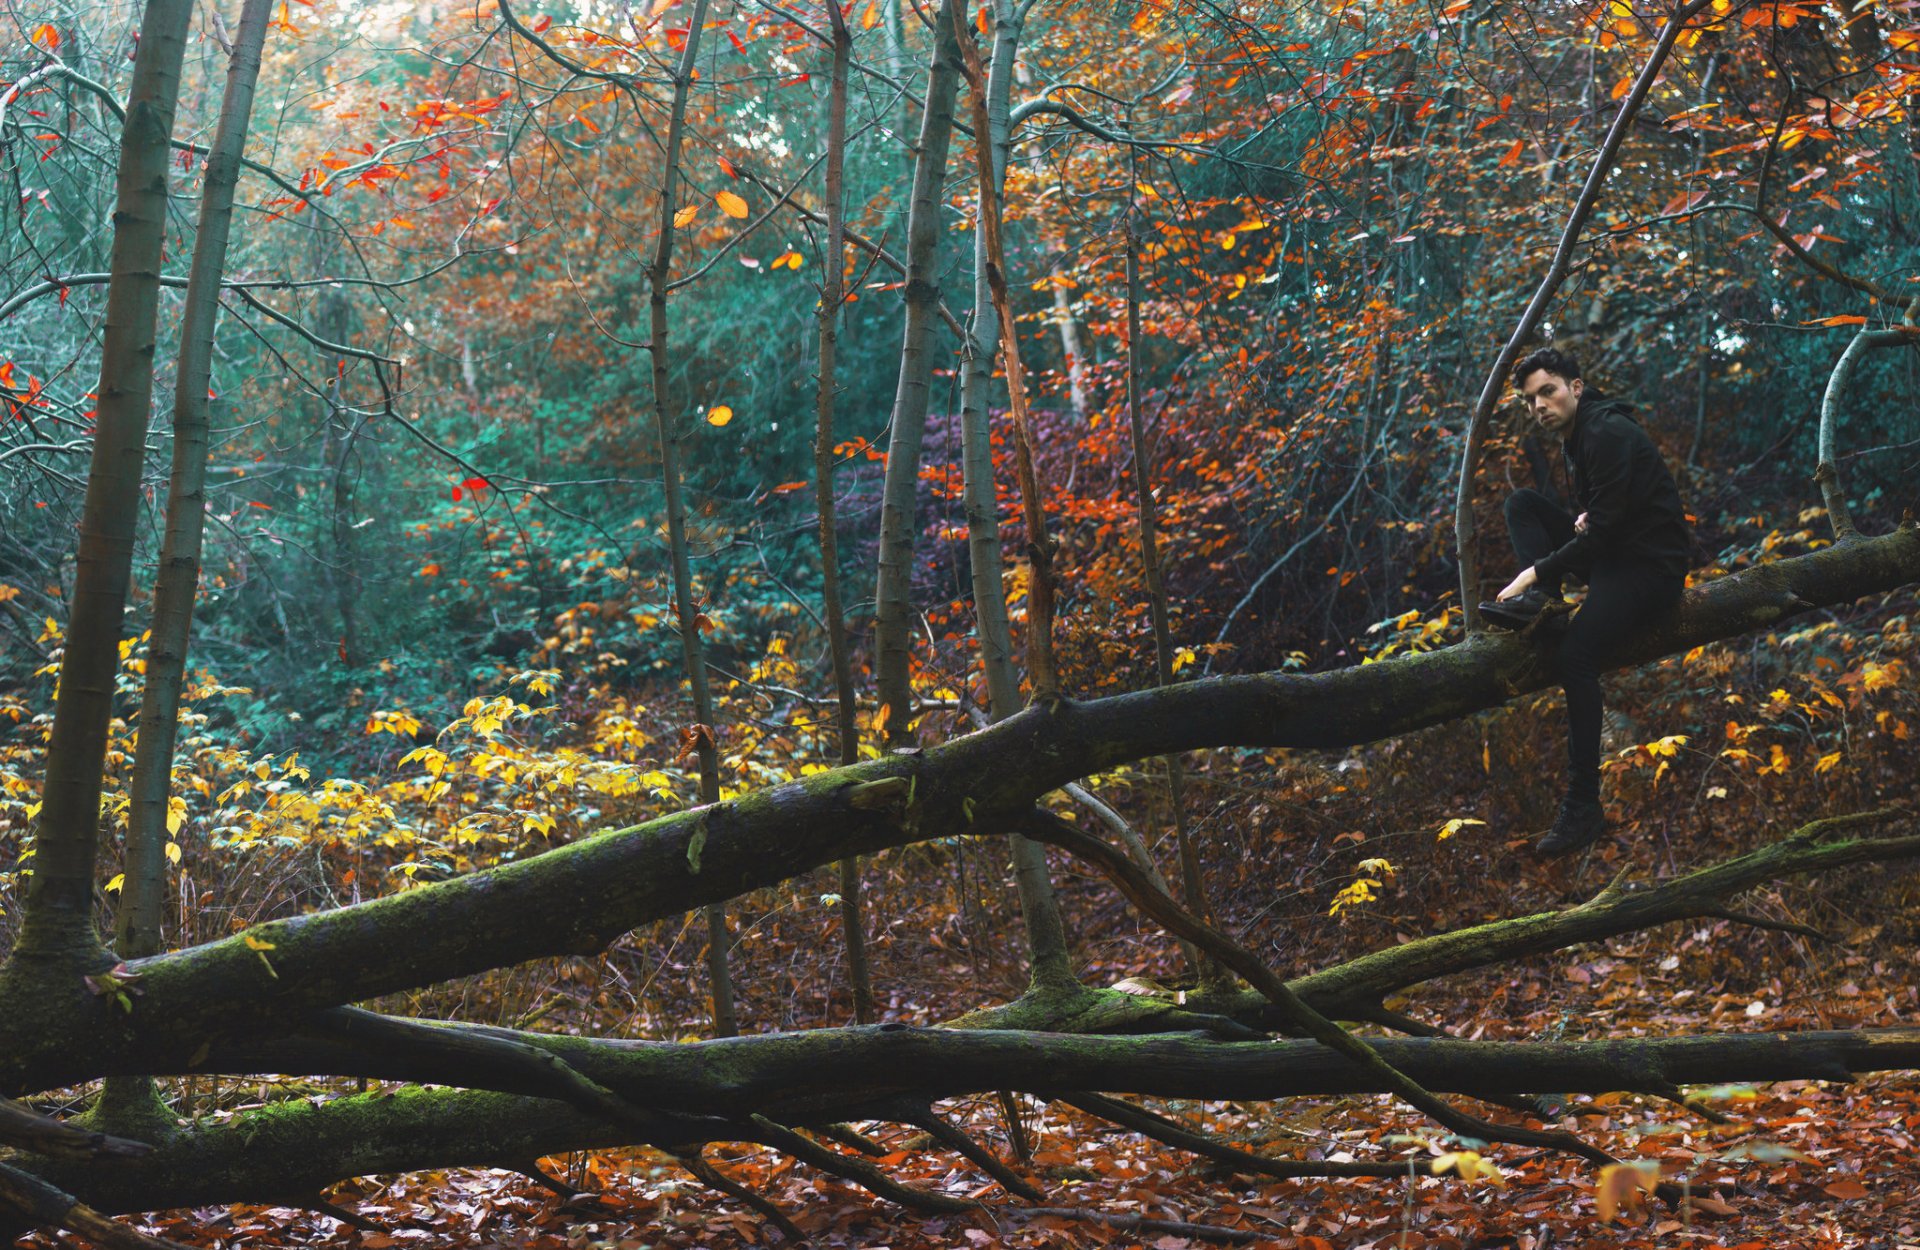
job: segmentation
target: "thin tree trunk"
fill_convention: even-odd
[[[114,239],[94,441],[82,521],[70,621],[48,754],[42,812],[16,958],[94,960],[106,957],[92,916],[103,765],[118,668],[122,620],[128,591],[153,382],[159,278],[168,198],[169,148],[192,4],[185,0],[149,0],[143,14],[119,156]]]
[[[669,329],[666,298],[674,241],[675,198],[688,97],[708,0],[694,0],[681,57],[673,73],[674,87],[663,161],[658,242],[649,271],[650,352],[655,416],[668,524],[676,616],[695,714],[692,741],[698,761],[702,802],[712,804],[720,799],[719,770],[712,703],[692,586],[679,458],[678,416],[670,402],[666,347]],[[707,957],[715,1032],[723,1037],[738,1033],[729,964],[730,940],[723,904],[713,903],[704,908],[709,938]]]
[[[237,26],[218,129],[207,160],[196,239],[182,319],[173,414],[174,445],[164,536],[154,594],[152,623],[130,793],[130,814],[116,932],[118,954],[131,959],[156,954],[161,949],[171,770],[200,563],[205,513],[205,473],[209,442],[211,360],[236,187],[271,6],[270,0],[247,0]]]
[[[818,315],[819,351],[815,449],[815,486],[823,576],[823,607],[837,702],[837,726],[842,766],[858,762],[859,741],[856,702],[841,593],[833,477],[837,326],[845,295],[844,161],[847,138],[847,95],[852,39],[839,6],[828,4],[832,34],[826,186],[827,243]],[[873,997],[862,910],[860,857],[854,855],[839,862],[840,907],[856,1023],[867,1024],[874,1020]]]
[[[1029,677],[1036,700],[1051,702],[1060,695],[1051,643],[1055,586],[1051,564],[1056,546],[1049,537],[1039,483],[1033,459],[1033,441],[1024,374],[1005,275],[1005,256],[998,194],[983,194],[979,198],[980,225],[985,241],[985,269],[994,309],[1006,332],[1001,338],[1001,352],[1007,383],[1029,564],[1026,648]],[[956,32],[965,58],[964,71],[973,90],[973,109],[979,177],[982,188],[999,186],[1003,164],[995,161],[987,76],[971,33],[958,27],[964,15],[955,14]]]
[[[933,330],[939,296],[936,263],[941,226],[942,198],[959,78],[959,47],[954,28],[961,0],[943,0],[935,26],[925,106],[915,160],[908,226],[905,326],[888,445],[881,522],[875,637],[879,697],[888,745],[908,742],[913,714],[911,662],[913,616],[911,586],[915,543],[918,471],[930,396]]]
[[[1139,262],[1139,219],[1131,207],[1126,222],[1125,272],[1127,287],[1127,398],[1142,565],[1148,591],[1155,648],[1157,685],[1171,685],[1174,677],[1169,603],[1159,558],[1156,509],[1152,491],[1152,464],[1142,408],[1140,346],[1142,331],[1140,309],[1142,295]],[[1177,754],[1165,757],[1168,793],[1181,872],[1183,899],[1189,911],[1208,921],[1212,916],[1196,851],[1192,841],[1185,812],[1183,767]],[[1201,959],[1195,971],[1212,980],[1219,971],[1211,959]],[[1134,185],[1138,184],[1137,172],[1129,171]]]
[[[988,274],[995,259],[988,232],[987,200],[1001,197],[1010,150],[1009,101],[1021,27],[1016,4],[997,5],[992,57],[984,81],[984,127],[977,127],[975,141],[981,148],[980,212],[976,214],[973,330],[963,350],[962,435],[963,506],[967,522],[976,636],[987,686],[990,717],[997,721],[1018,712],[1022,705],[1006,600],[989,411],[994,356],[1003,330]],[[1010,840],[1016,882],[1029,943],[1030,978],[1038,987],[1073,982],[1066,939],[1042,846],[1017,833]]]
[[[195,245],[182,317],[173,414],[174,443],[164,535],[154,593],[152,623],[135,754],[116,930],[116,950],[125,959],[144,958],[162,950],[172,765],[204,532],[206,464],[209,446],[211,359],[236,188],[272,0],[246,0],[237,28],[217,131],[207,159]],[[148,1076],[108,1077],[93,1108],[95,1123],[165,1130],[172,1120]]]

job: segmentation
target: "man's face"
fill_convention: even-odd
[[[1581,379],[1568,380],[1541,367],[1522,378],[1520,390],[1530,415],[1543,430],[1563,439],[1571,432],[1584,383]]]

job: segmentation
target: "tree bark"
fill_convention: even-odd
[[[852,36],[837,5],[826,6],[832,30],[828,139],[825,173],[827,241],[818,317],[818,366],[815,445],[815,488],[823,579],[822,600],[835,693],[840,762],[844,767],[858,761],[860,731],[841,591],[833,476],[837,327],[845,298],[845,209],[843,183],[847,132],[847,96]],[[872,1023],[874,1014],[870,969],[866,950],[861,888],[861,860],[852,856],[839,862],[840,910],[856,1024]]]
[[[940,296],[937,267],[944,183],[959,79],[959,46],[952,26],[961,0],[943,0],[934,21],[933,48],[918,145],[916,149],[907,232],[904,333],[887,452],[880,532],[875,639],[878,691],[889,746],[908,743],[914,713],[911,679],[913,615],[911,585],[916,542],[918,474],[930,397],[933,331]]]
[[[15,959],[107,961],[92,911],[101,789],[108,723],[112,713],[152,393],[159,283],[168,198],[169,147],[192,4],[185,0],[149,0],[142,17],[130,95],[121,136],[111,271],[92,456],[84,507],[70,621],[48,754],[40,824]]]
[[[1179,1035],[1127,1038],[912,1028],[892,1025],[734,1039],[681,1046],[549,1038],[546,1043],[595,1079],[640,1098],[662,1097],[643,1133],[546,1098],[497,1092],[406,1089],[318,1102],[295,1100],[197,1129],[143,1157],[106,1166],[34,1161],[34,1172],[109,1213],[246,1201],[278,1203],[349,1177],[461,1166],[495,1166],[548,1154],[648,1142],[684,1148],[702,1141],[763,1141],[750,1116],[812,1125],[897,1115],[902,1093],[921,1101],[1010,1088],[1052,1098],[1091,1088],[1163,1098],[1255,1100],[1378,1092],[1363,1072],[1313,1041],[1215,1043]],[[1767,1033],[1547,1043],[1480,1042],[1429,1038],[1375,1040],[1382,1057],[1436,1091],[1493,1098],[1530,1093],[1664,1092],[1677,1085],[1807,1079],[1847,1081],[1862,1073],[1920,1067],[1920,1029]],[[290,1046],[259,1058],[295,1069],[356,1066],[348,1057]],[[368,1054],[357,1064],[369,1073],[404,1073],[409,1066]]]
[[[720,796],[716,730],[690,567],[679,455],[681,415],[670,400],[666,349],[669,327],[666,303],[674,243],[676,195],[687,106],[707,0],[694,0],[680,57],[673,74],[674,86],[664,152],[657,245],[649,271],[650,355],[654,411],[667,516],[676,618],[694,713],[691,742],[698,761],[702,802],[715,804]],[[707,960],[715,1032],[722,1037],[738,1032],[729,962],[730,939],[722,897],[705,899],[704,915],[708,932]]]

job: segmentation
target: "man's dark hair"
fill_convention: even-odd
[[[1582,375],[1579,364],[1571,355],[1554,348],[1548,347],[1536,350],[1517,363],[1511,371],[1511,380],[1514,386],[1520,387],[1531,373],[1541,369],[1556,375],[1569,382],[1580,379]]]

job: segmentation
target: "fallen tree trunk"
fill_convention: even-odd
[[[549,1037],[541,1042],[601,1084],[658,1107],[644,1135],[550,1099],[496,1092],[406,1089],[317,1102],[290,1100],[194,1130],[138,1159],[105,1165],[34,1162],[34,1172],[104,1211],[117,1212],[240,1201],[291,1202],[351,1176],[454,1166],[501,1166],[564,1151],[636,1144],[684,1147],[707,1141],[764,1141],[754,1115],[789,1124],[895,1118],[900,1104],[1010,1088],[1050,1098],[1089,1088],[1159,1097],[1248,1100],[1374,1092],[1365,1072],[1314,1042],[1217,1043],[1184,1035],[1128,1038],[928,1029],[883,1025],[718,1040],[689,1046]],[[1920,1066],[1920,1028],[1523,1043],[1422,1039],[1376,1039],[1382,1057],[1432,1090],[1480,1096],[1644,1090],[1664,1095],[1671,1085],[1799,1079],[1847,1080],[1858,1073]],[[317,1062],[333,1071],[409,1076],[408,1063],[283,1043],[254,1052],[253,1062]]]
[[[216,942],[134,963],[139,992],[130,1011],[81,979],[91,968],[15,961],[0,972],[0,1091],[42,1090],[112,1072],[138,1072],[180,1063],[213,1039],[289,1030],[301,1014],[546,956],[596,951],[636,925],[789,879],[836,860],[938,837],[1001,832],[1021,826],[1035,799],[1070,781],[1124,762],[1204,747],[1231,745],[1330,747],[1370,741],[1451,720],[1548,684],[1544,654],[1517,638],[1477,636],[1451,648],[1323,674],[1221,677],[1087,702],[1058,701],[924,752],[889,756],[584,840],[526,861],[351,907],[270,922]],[[1625,661],[1640,662],[1771,624],[1808,607],[1846,602],[1920,579],[1920,529],[1909,527],[1759,567],[1692,589],[1673,619],[1636,641]]]

